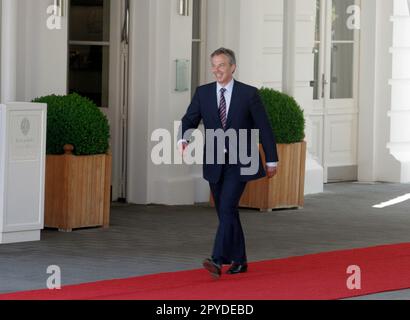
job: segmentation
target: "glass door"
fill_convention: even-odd
[[[325,182],[334,181],[357,180],[357,134],[358,114],[357,95],[359,51],[360,2],[356,0],[317,0],[317,10],[314,55],[315,53],[315,79],[313,83],[314,91],[314,109],[322,114],[322,129],[323,133],[320,150],[322,150],[321,158],[324,169]]]
[[[109,107],[108,99],[109,77],[110,25],[110,0],[71,0],[70,11],[69,38],[69,93],[75,92],[92,100],[100,107],[105,108]]]

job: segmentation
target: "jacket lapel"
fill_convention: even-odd
[[[236,109],[237,106],[239,101],[238,86],[236,81],[234,80],[233,90],[232,93],[231,98],[231,102],[229,108],[228,116],[227,121],[227,128],[230,128],[232,123],[232,121],[235,115],[237,110]]]

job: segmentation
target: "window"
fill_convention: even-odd
[[[354,51],[355,47],[354,30],[348,28],[346,22],[350,18],[345,8],[355,4],[355,0],[332,0],[332,17],[331,64],[331,74],[330,99],[344,99],[353,98],[354,60]]]
[[[110,0],[70,0],[69,23],[69,68],[68,77],[69,93],[75,92],[92,100],[99,106],[106,108],[108,107],[109,67],[110,25]]]

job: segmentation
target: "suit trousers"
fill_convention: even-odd
[[[217,183],[209,183],[214,200],[219,220],[219,224],[214,244],[212,258],[214,262],[219,264],[244,263],[247,261],[245,245],[245,238],[240,219],[238,207],[240,199],[246,186],[246,182],[240,181],[238,175],[238,168],[234,165],[225,164],[223,167],[221,178]]]

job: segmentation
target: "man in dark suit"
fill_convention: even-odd
[[[188,130],[197,128],[201,119],[207,132],[203,166],[204,178],[209,182],[219,219],[219,225],[216,236],[212,257],[203,261],[203,266],[215,277],[220,277],[222,265],[227,264],[231,265],[227,273],[232,274],[247,272],[248,268],[244,234],[242,228],[239,215],[238,205],[243,192],[248,181],[255,180],[267,176],[271,178],[276,175],[278,159],[275,138],[264,107],[258,93],[258,89],[234,80],[233,75],[236,69],[236,59],[233,51],[225,48],[220,48],[211,55],[212,70],[217,82],[198,87],[190,105],[182,121],[182,138],[179,142],[180,149],[183,154],[188,145]],[[259,155],[257,141],[252,141],[252,129],[258,129],[267,164],[265,172]],[[215,131],[216,135],[209,135],[208,131]],[[251,168],[256,162],[256,171]],[[220,143],[222,134],[222,149]]]

